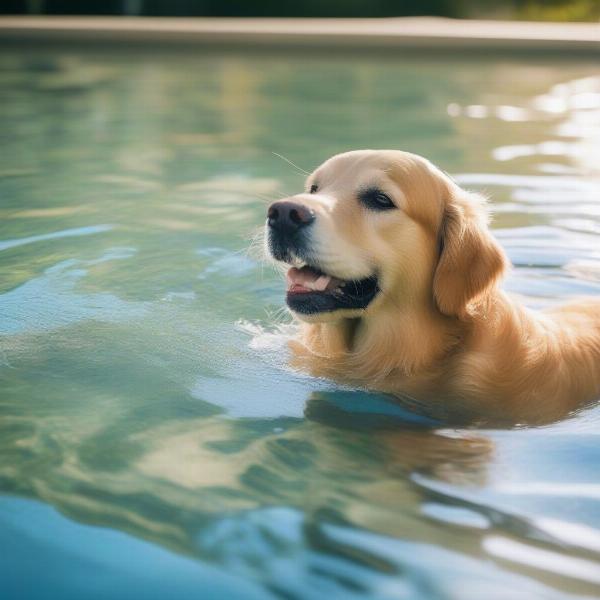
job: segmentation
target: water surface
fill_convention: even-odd
[[[533,307],[547,306],[580,294],[600,295],[600,75],[597,63],[583,59],[418,56],[399,51],[365,56],[190,50],[182,53],[5,48],[0,53],[0,137],[0,548],[0,574],[9,598],[128,598],[135,597],[492,599],[587,598],[600,596],[600,409],[595,405],[551,426],[506,430],[456,429],[422,420],[379,395],[344,389],[288,370],[278,323],[285,322],[281,276],[246,251],[270,200],[301,190],[303,175],[276,155],[280,154],[309,171],[333,153],[355,148],[398,148],[424,154],[467,186],[491,196],[495,231],[515,265],[505,286]]]

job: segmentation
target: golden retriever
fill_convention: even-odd
[[[305,192],[273,203],[268,209],[266,235],[268,251],[275,260],[288,263],[286,303],[301,324],[298,340],[292,344],[297,362],[315,374],[375,390],[415,398],[427,405],[507,423],[540,423],[552,421],[600,395],[600,302],[594,299],[567,304],[556,309],[537,312],[527,309],[497,287],[510,262],[488,229],[485,202],[481,196],[463,190],[445,174],[421,156],[399,151],[359,150],[336,155],[317,168],[307,179]]]

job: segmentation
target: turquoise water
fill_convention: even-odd
[[[600,589],[600,408],[595,405],[551,426],[505,430],[454,429],[426,421],[379,395],[344,389],[286,368],[282,282],[278,273],[247,250],[271,200],[300,190],[304,177],[277,153],[308,171],[333,153],[359,147],[401,148],[426,155],[468,187],[492,196],[495,232],[516,265],[505,286],[532,306],[545,306],[579,294],[600,294],[600,79],[597,61],[583,59],[417,56],[400,52],[367,56],[281,52],[125,50],[84,51],[24,48],[0,50],[0,136],[0,539],[3,598],[387,598],[464,600],[598,597]]]

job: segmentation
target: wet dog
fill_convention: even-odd
[[[554,420],[600,395],[600,301],[593,299],[574,302],[552,310],[532,312],[499,289],[499,284],[510,262],[488,228],[484,198],[461,189],[453,180],[422,157],[405,152],[365,150],[345,153],[330,158],[309,176],[303,193],[270,204],[266,226],[268,251],[274,259],[288,264],[286,303],[301,325],[297,342],[293,344],[296,362],[314,373],[375,390],[412,397],[432,406],[452,407],[497,421],[539,423]]]

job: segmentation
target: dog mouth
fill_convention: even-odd
[[[325,273],[316,267],[309,265],[305,265],[300,268],[292,266],[287,273],[287,286],[286,301],[289,307],[295,312],[307,315],[344,309],[365,309],[380,291],[377,277],[373,275],[359,280],[344,280]]]

